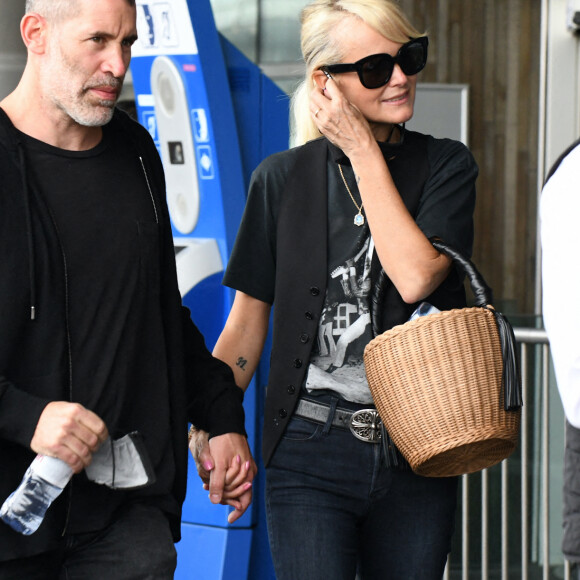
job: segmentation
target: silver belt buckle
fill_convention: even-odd
[[[362,441],[374,443],[380,442],[381,438],[381,420],[378,412],[374,409],[363,409],[353,413],[349,426],[352,433],[356,438]]]

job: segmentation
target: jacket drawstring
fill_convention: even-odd
[[[25,210],[28,247],[29,265],[30,304],[30,320],[36,320],[36,278],[35,257],[32,228],[32,221],[30,205],[30,193],[26,171],[26,162],[23,144],[19,140],[18,145],[18,149],[20,165],[20,171],[22,180],[24,196],[23,195]]]
[[[154,196],[151,187],[149,179],[143,158],[139,155],[139,159],[145,179],[150,197],[153,207],[155,215],[156,223],[159,224],[159,218],[156,205]]]

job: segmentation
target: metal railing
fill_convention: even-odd
[[[558,551],[560,546],[551,536],[550,522],[561,521],[561,505],[550,506],[550,477],[551,461],[561,462],[563,455],[563,444],[555,450],[550,448],[550,434],[557,428],[563,430],[563,425],[550,425],[550,399],[554,397],[551,385],[549,342],[545,330],[517,327],[514,331],[519,347],[524,406],[522,410],[519,447],[514,454],[499,465],[475,474],[462,476],[460,506],[454,543],[445,572],[444,580],[486,580],[539,579],[546,580],[571,578],[571,566],[559,555],[555,558],[550,549]]]

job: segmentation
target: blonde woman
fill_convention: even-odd
[[[293,100],[294,148],[266,159],[254,172],[246,209],[224,283],[237,290],[235,304],[213,354],[232,366],[239,386],[246,388],[258,363],[273,309],[273,346],[264,417],[263,455],[267,473],[266,503],[271,549],[278,580],[353,580],[358,571],[360,579],[441,579],[453,532],[457,487],[456,478],[430,479],[414,475],[381,426],[375,427],[373,402],[364,373],[363,349],[373,336],[370,311],[377,323],[375,333],[406,321],[418,302],[425,300],[442,310],[465,305],[462,285],[448,258],[436,251],[427,238],[436,235],[470,256],[473,233],[472,219],[477,168],[469,151],[460,143],[404,130],[413,113],[417,76],[427,62],[428,38],[411,25],[396,3],[389,0],[315,0],[302,12],[302,47],[307,73]],[[318,345],[320,326],[331,323],[334,343],[347,349],[340,357]],[[372,294],[382,276],[387,283],[378,305],[373,305]]]

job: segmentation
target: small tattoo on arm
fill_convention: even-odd
[[[237,366],[243,371],[247,370],[245,368],[245,367],[248,361],[243,357],[239,357],[236,362],[236,366]]]

